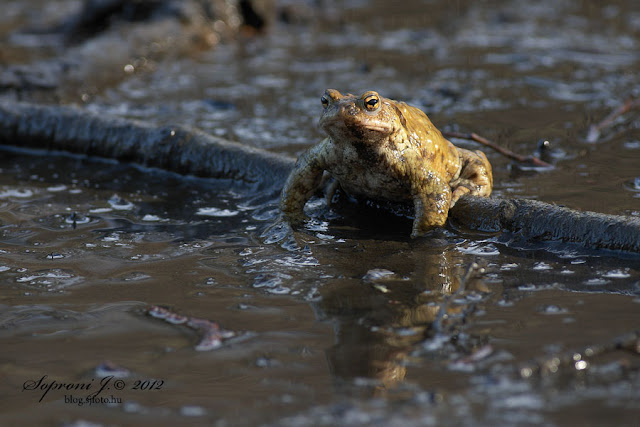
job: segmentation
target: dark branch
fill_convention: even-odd
[[[640,98],[636,99],[630,96],[619,106],[608,115],[600,122],[590,126],[586,139],[586,141],[592,143],[597,142],[603,129],[611,126],[617,118],[636,108],[640,108]]]
[[[442,134],[446,137],[470,140],[477,142],[486,146],[511,159],[521,163],[528,164],[540,167],[551,167],[552,165],[534,156],[524,156],[513,152],[475,133],[464,133],[449,131],[443,131]]]

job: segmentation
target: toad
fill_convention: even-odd
[[[492,189],[492,168],[484,153],[456,147],[442,135],[423,111],[406,103],[384,98],[374,91],[366,91],[360,97],[351,94],[343,95],[335,89],[327,89],[321,99],[323,111],[318,124],[329,136],[302,154],[298,159],[282,190],[280,206],[284,219],[294,225],[304,221],[303,207],[321,185],[323,174],[327,173],[342,190],[355,197],[413,203],[415,215],[413,224],[412,237],[419,236],[445,224],[449,210],[461,196],[468,194],[488,197]]]

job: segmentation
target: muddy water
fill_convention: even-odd
[[[293,252],[261,241],[259,234],[275,215],[276,193],[257,194],[237,183],[197,179],[84,157],[0,152],[0,396],[0,418],[3,424],[79,425],[81,420],[102,424],[304,425],[371,424],[377,425],[634,424],[640,414],[640,382],[637,343],[627,335],[640,329],[640,260],[632,257],[559,245],[521,248],[494,243],[489,236],[461,236],[450,230],[433,239],[409,240],[410,221],[363,207],[348,205],[330,209],[319,199],[307,205],[313,221],[296,236],[303,250]],[[588,126],[640,87],[640,9],[631,1],[610,2],[604,8],[588,2],[404,2],[403,6],[353,1],[340,8],[328,1],[309,22],[276,25],[264,36],[228,43],[190,58],[172,58],[109,87],[82,87],[64,98],[99,113],[189,125],[247,144],[294,155],[321,137],[314,125],[320,110],[319,97],[327,86],[356,93],[368,89],[421,106],[441,128],[478,132],[524,154],[535,152],[540,140],[549,140],[555,169],[538,173],[521,169],[490,151],[498,196],[533,198],[578,209],[640,216],[640,136],[637,114],[620,119],[597,144],[583,142]],[[146,307],[155,303],[182,314],[214,321],[237,334],[216,351],[196,352],[197,332],[144,315]],[[42,53],[17,36],[4,41],[14,55],[24,49],[25,58]],[[50,382],[92,385],[90,390],[41,389]],[[98,403],[77,401],[101,388],[100,381],[109,381]],[[11,2],[15,20],[29,20],[18,2]]]

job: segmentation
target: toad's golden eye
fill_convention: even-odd
[[[376,93],[370,93],[365,96],[363,102],[364,100],[364,105],[367,110],[370,111],[374,111],[378,108],[380,103],[378,94]]]
[[[324,94],[321,98],[322,107],[327,108],[329,104],[329,100],[327,96],[325,95]]]

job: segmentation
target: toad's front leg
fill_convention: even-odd
[[[325,167],[324,154],[326,149],[327,139],[321,143],[311,148],[305,152],[299,157],[293,170],[287,179],[281,192],[280,207],[283,216],[286,221],[293,225],[301,224],[305,220],[304,209],[305,204],[319,187]]]
[[[447,218],[452,195],[451,187],[443,180],[429,171],[424,178],[412,186],[412,191],[415,210],[415,217],[411,236],[414,238],[423,235],[436,228],[444,226]]]

